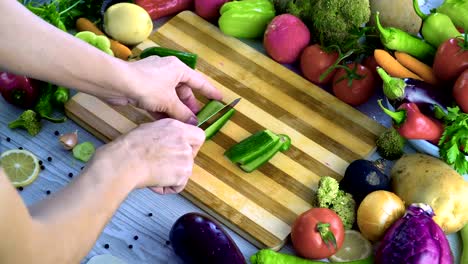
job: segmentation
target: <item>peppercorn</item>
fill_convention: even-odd
[[[105,244],[104,247],[105,249],[109,249],[110,245],[109,247],[109,244]]]
[[[138,240],[139,237],[136,235],[132,238],[135,240]]]
[[[6,139],[7,142],[10,142],[11,140],[8,136]]]
[[[53,160],[51,159],[53,158],[49,157],[46,159],[50,162]]]
[[[73,173],[70,172],[68,175],[69,178],[72,178],[73,177]]]
[[[129,244],[131,245],[128,245],[128,248],[131,249],[133,248],[133,245]]]
[[[151,217],[154,215],[152,213],[148,213],[148,216]]]

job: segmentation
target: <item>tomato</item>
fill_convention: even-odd
[[[328,53],[323,50],[318,44],[314,44],[309,46],[305,48],[301,54],[300,61],[300,67],[303,74],[305,78],[314,83],[320,85],[329,84],[333,77],[336,72],[336,69],[331,72],[327,77],[320,81],[320,75],[336,62],[339,57],[339,55],[336,51]]]
[[[468,69],[466,69],[457,79],[453,88],[453,96],[458,105],[461,109],[463,112],[468,113]]]
[[[369,69],[372,73],[374,77],[376,84],[380,86],[383,82],[380,76],[377,71],[377,67],[379,66],[374,56],[375,55],[370,55],[363,60],[362,64]]]
[[[368,101],[375,91],[375,79],[371,71],[366,67],[360,64],[352,63],[347,65],[346,64],[347,69],[340,68],[334,77],[332,89],[335,96],[341,100],[353,106],[357,106],[364,103]]]
[[[293,224],[291,235],[293,246],[296,252],[302,257],[312,259],[318,259],[327,258],[336,253],[340,249],[343,244],[344,236],[344,226],[339,216],[333,211],[327,208],[312,208],[300,215]],[[319,226],[322,230],[322,233],[333,235],[336,241],[336,248],[331,242],[327,243],[326,235],[321,235],[318,230]],[[329,226],[324,226],[324,224]]]
[[[465,69],[468,69],[468,42],[466,42],[460,38],[453,38],[446,41],[439,46],[436,53],[433,65],[433,71],[437,78],[442,81],[446,81],[451,82],[456,80]]]

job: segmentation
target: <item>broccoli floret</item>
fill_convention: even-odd
[[[41,128],[40,118],[38,114],[32,110],[26,110],[19,116],[17,120],[10,122],[8,126],[13,129],[16,128],[21,128],[26,129],[29,134],[33,136],[37,135],[40,132]]]
[[[328,208],[336,212],[341,219],[346,230],[352,228],[356,218],[356,204],[351,194],[345,192],[339,189],[339,182],[335,179],[329,176],[325,176],[320,179],[318,184],[317,197],[318,206],[324,208]]]
[[[345,0],[298,0],[294,1],[289,1],[287,9],[288,12],[300,18],[307,25],[316,41],[320,41],[322,45],[326,46],[333,45],[337,45],[341,47],[347,46],[351,40],[357,40],[355,35],[353,35],[357,28],[361,27],[369,21],[371,13],[369,0],[355,0],[351,1]]]
[[[407,140],[399,134],[392,126],[380,134],[376,141],[377,150],[381,157],[390,160],[395,160],[401,157],[404,153],[404,147]]]

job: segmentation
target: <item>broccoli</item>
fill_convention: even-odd
[[[23,128],[27,130],[29,134],[33,136],[37,135],[40,131],[41,129],[41,125],[40,118],[38,114],[32,110],[26,110],[19,116],[17,120],[10,122],[8,126],[13,129],[16,128]]]
[[[317,197],[318,206],[324,208],[328,208],[334,211],[341,219],[346,230],[347,229],[351,229],[356,219],[356,203],[351,194],[345,192],[339,189],[339,184],[337,180],[329,176],[325,176],[320,179],[318,184]]]
[[[401,157],[404,153],[404,147],[407,140],[399,134],[397,130],[392,127],[384,131],[379,136],[376,140],[376,144],[377,150],[381,157],[390,160],[395,160]]]
[[[296,0],[292,1],[280,0],[272,0],[279,13],[290,13],[300,18],[308,27],[316,41],[321,42],[322,46],[338,45],[340,47],[349,47],[350,41],[357,41],[358,37],[354,32],[369,21],[371,13],[369,0],[355,0],[351,1],[345,0]],[[348,50],[341,50],[344,52]]]

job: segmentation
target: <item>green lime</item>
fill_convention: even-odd
[[[372,253],[372,246],[370,242],[365,238],[364,238],[360,232],[353,230],[346,230],[343,244],[341,248],[333,255],[328,259],[332,262],[341,262],[354,261],[368,258]]]
[[[36,156],[32,153],[26,150],[14,149],[5,152],[1,154],[0,161],[1,166],[12,183],[16,187],[20,187],[28,185],[32,183],[37,177],[39,173],[40,169],[39,161]]]

